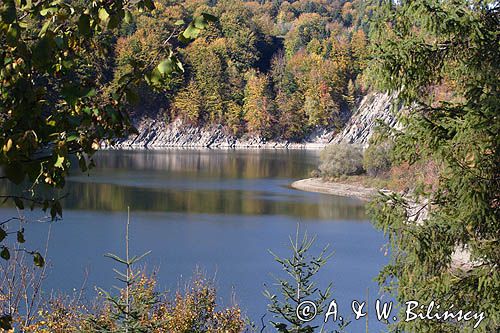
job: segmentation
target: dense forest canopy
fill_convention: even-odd
[[[124,24],[116,41],[116,46],[110,70],[111,85],[118,81],[131,65],[129,60],[137,56],[147,59],[155,55],[161,40],[175,29],[175,23],[202,12],[213,14],[219,20],[198,36],[196,41],[180,49],[180,57],[186,70],[182,75],[176,77],[162,93],[155,93],[146,87],[139,88],[141,100],[140,108],[136,108],[135,116],[141,116],[147,111],[156,117],[160,107],[163,112],[159,116],[169,121],[179,117],[185,121],[196,125],[223,124],[230,134],[241,135],[248,133],[266,138],[277,138],[289,140],[299,140],[316,127],[338,127],[365,88],[362,74],[367,58],[367,19],[370,12],[363,1],[268,1],[254,2],[232,1],[157,1],[155,10],[138,16],[134,22]]]

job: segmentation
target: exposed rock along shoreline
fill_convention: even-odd
[[[223,149],[322,149],[332,140],[333,132],[317,129],[308,139],[298,143],[282,141],[269,141],[257,136],[245,136],[238,138],[227,133],[222,125],[215,125],[204,127],[203,128],[184,124],[179,118],[173,122],[168,124],[163,121],[152,119],[143,119],[136,124],[139,134],[117,142],[115,145],[103,148],[112,149],[122,149],[141,150],[145,149],[158,150],[173,148],[185,148],[198,149],[202,148]]]
[[[381,93],[371,93],[364,97],[357,109],[353,114],[342,131],[336,132],[323,129],[317,129],[307,138],[301,142],[273,141],[267,141],[259,137],[249,136],[238,138],[227,133],[221,125],[215,125],[202,128],[184,124],[179,119],[169,124],[162,120],[147,118],[139,120],[135,124],[139,134],[119,141],[114,146],[105,146],[104,149],[131,149],[135,150],[150,149],[189,148],[208,148],[231,149],[257,148],[262,149],[321,149],[330,143],[346,143],[366,146],[378,123],[382,122],[393,127],[397,126],[397,122],[390,110],[395,100],[394,96]]]

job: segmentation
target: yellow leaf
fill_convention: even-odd
[[[3,151],[6,152],[8,152],[12,147],[12,143],[13,145],[12,139],[9,138],[7,142],[3,147]]]

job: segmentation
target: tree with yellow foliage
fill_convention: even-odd
[[[243,106],[244,116],[247,126],[247,130],[251,133],[259,135],[265,138],[270,138],[273,133],[273,127],[275,119],[274,114],[275,107],[272,97],[270,93],[268,76],[260,73],[254,70],[250,70],[247,74],[247,82],[245,90],[244,104]]]

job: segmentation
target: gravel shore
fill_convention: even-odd
[[[326,181],[320,178],[309,178],[307,179],[299,180],[292,183],[291,187],[299,190],[335,195],[356,198],[364,201],[368,201],[377,193],[377,189],[365,187],[359,185],[339,183]]]

